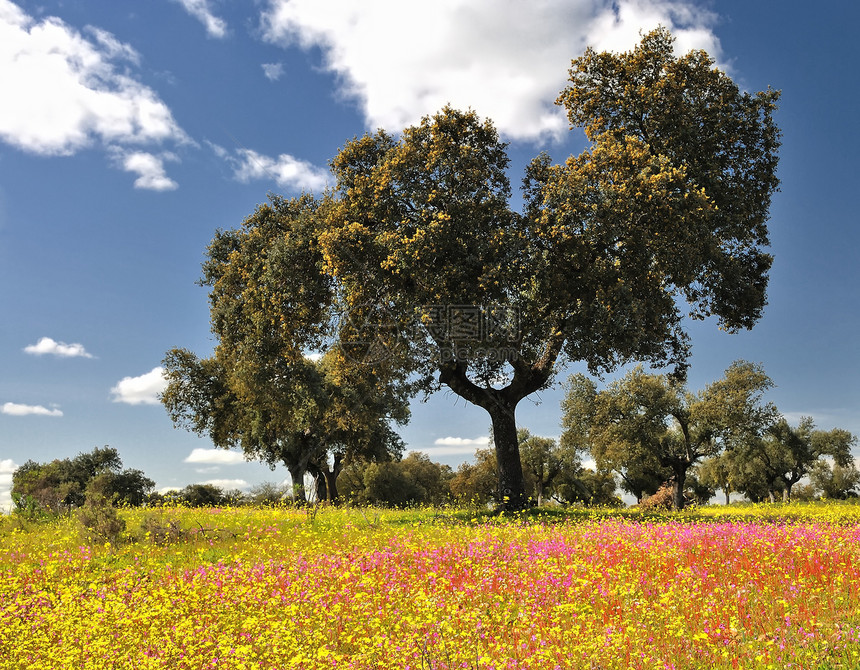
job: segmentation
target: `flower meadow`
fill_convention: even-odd
[[[0,668],[148,668],[201,669],[205,668],[560,669],[808,668],[818,670],[860,667],[860,507],[794,505],[786,507],[704,508],[692,513],[665,516],[587,511],[508,518],[453,510],[260,509],[126,510],[127,535],[113,544],[83,544],[74,518],[29,524],[11,517],[0,518]]]

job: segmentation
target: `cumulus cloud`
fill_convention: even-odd
[[[93,358],[93,356],[86,351],[84,345],[77,343],[67,344],[63,342],[58,342],[48,337],[42,337],[36,344],[25,347],[24,352],[35,355],[52,355],[60,357],[76,357]]]
[[[214,15],[212,11],[208,0],[175,0],[192,16],[203,24],[209,37],[219,38],[223,38],[227,36],[227,25],[224,20]]]
[[[159,366],[147,373],[136,377],[126,377],[119,381],[117,385],[111,389],[113,401],[132,405],[149,404],[158,404],[158,397],[166,388],[167,382],[164,376],[164,368]]]
[[[224,465],[244,463],[245,459],[241,453],[222,449],[213,449],[195,448],[183,461],[187,463],[195,463]]]
[[[262,15],[264,39],[279,45],[322,49],[325,68],[337,75],[342,95],[357,101],[371,130],[380,127],[395,131],[450,103],[456,108],[469,108],[492,119],[503,134],[514,139],[537,140],[544,137],[558,137],[569,126],[562,110],[553,103],[566,81],[570,61],[590,45],[603,49],[628,49],[640,40],[639,31],[664,25],[676,33],[678,50],[701,47],[718,56],[719,44],[710,29],[715,16],[685,0],[542,0],[526,3],[513,0],[443,0],[407,2],[397,0],[270,0]]]
[[[233,168],[235,178],[242,182],[262,179],[275,181],[281,188],[300,191],[313,191],[323,189],[326,184],[328,172],[309,163],[287,154],[281,154],[276,159],[248,149],[238,149],[235,156],[227,158]]]
[[[265,77],[272,81],[276,81],[282,77],[284,72],[282,63],[265,63],[260,67],[262,67]]]
[[[175,154],[168,153],[157,156],[147,152],[139,151],[124,151],[120,150],[115,152],[115,159],[121,166],[123,170],[137,174],[138,176],[134,183],[134,188],[160,191],[175,190],[179,185],[167,176],[164,166],[164,159],[176,160]]]
[[[95,144],[112,145],[159,143],[166,141],[187,142],[188,138],[173,118],[170,110],[154,91],[136,80],[130,72],[140,61],[138,53],[106,31],[92,27],[79,31],[54,16],[36,20],[8,0],[0,0],[0,88],[3,92],[3,103],[0,107],[0,139],[26,152],[44,155],[70,155],[81,149]]]
[[[19,404],[10,402],[6,402],[0,409],[0,413],[13,416],[40,415],[40,416],[63,417],[63,412],[57,408],[49,409],[40,405],[33,405]]]

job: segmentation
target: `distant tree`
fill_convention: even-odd
[[[401,460],[370,462],[355,462],[345,467],[343,473],[343,490],[346,497],[355,503],[394,506],[402,506],[410,504],[441,504],[450,498],[449,482],[454,476],[449,466],[433,462],[423,453],[411,452]]]
[[[700,478],[700,466],[694,466],[688,474],[686,481],[686,486],[685,495],[689,497],[695,503],[701,505],[707,504],[715,494],[715,489]]]
[[[14,472],[12,493],[18,496],[29,497],[36,501],[42,509],[55,513],[59,512],[64,508],[79,507],[84,504],[88,488],[94,480],[98,480],[97,487],[101,494],[113,503],[120,503],[134,506],[142,504],[154,486],[154,482],[145,476],[142,471],[134,469],[121,470],[122,461],[117,450],[108,446],[94,448],[92,452],[81,453],[72,459],[56,459],[49,463],[39,463],[29,460]]]
[[[419,500],[422,504],[439,505],[450,500],[450,481],[454,475],[450,466],[434,462],[425,454],[412,451],[397,464],[409,480],[417,486],[420,492]]]
[[[288,487],[271,482],[262,482],[262,483],[252,486],[247,497],[250,502],[257,505],[274,505],[280,503],[288,494]]]
[[[724,492],[726,506],[730,503],[730,493],[740,490],[737,484],[738,479],[737,466],[733,460],[734,452],[726,451],[725,452],[704,460],[698,468],[700,482],[716,490],[720,489]]]
[[[542,505],[553,485],[565,466],[565,461],[556,440],[549,438],[532,435],[527,429],[521,428],[518,432],[518,438],[521,461],[524,471],[530,475],[534,482],[534,500],[538,506]],[[570,463],[570,467],[577,468],[579,463]]]
[[[474,463],[461,463],[450,482],[450,488],[453,497],[462,503],[471,503],[483,506],[491,502],[497,501],[498,489],[498,478],[495,451],[491,449],[479,449],[475,451]]]
[[[569,504],[582,504],[588,506],[602,506],[617,507],[623,504],[620,498],[616,495],[617,483],[613,474],[607,471],[596,471],[590,468],[569,469],[565,467],[556,479],[553,488],[552,497],[559,502]]]
[[[581,377],[572,378],[568,387],[568,396],[583,399],[567,406],[587,406],[588,423],[565,421],[567,440],[588,445],[599,467],[619,474],[623,487],[641,500],[644,494],[656,492],[662,481],[671,481],[674,492],[674,504],[678,510],[683,507],[688,472],[704,459],[718,456],[726,448],[733,448],[740,440],[750,438],[764,429],[764,424],[772,409],[762,402],[762,393],[773,384],[759,366],[740,361],[733,364],[721,379],[709,385],[697,395],[692,394],[676,379],[668,375],[647,374],[640,366],[635,368],[600,392],[591,392],[588,381]]]
[[[797,427],[792,427],[784,417],[772,425],[764,438],[751,446],[746,455],[747,463],[760,470],[769,481],[778,482],[783,494],[783,501],[790,501],[792,487],[803,478],[809,474],[815,463],[825,456],[830,456],[836,464],[842,467],[849,467],[852,461],[851,449],[857,442],[856,437],[849,432],[839,428],[828,431],[815,430],[814,423],[810,417],[803,417]],[[774,499],[775,485],[770,489],[770,498]]]
[[[860,472],[853,460],[841,465],[837,462],[832,463],[824,459],[820,459],[811,468],[809,474],[811,485],[826,498],[836,500],[857,497],[857,490],[860,483]]]
[[[225,503],[225,498],[224,491],[218,486],[211,484],[189,484],[178,492],[178,501],[192,507],[208,507],[221,505]]]
[[[316,361],[302,357],[289,362],[280,352],[253,348],[256,353],[252,363],[221,362],[222,350],[218,349],[215,357],[201,360],[185,349],[172,349],[163,360],[169,385],[160,398],[174,424],[209,437],[218,448],[242,448],[246,458],[263,460],[271,467],[283,462],[290,474],[294,501],[305,502],[304,475],[309,472],[318,480],[323,499],[337,499],[336,480],[344,463],[356,458],[385,459],[400,453],[403,443],[390,426],[391,421],[402,423],[409,419],[406,400],[368,374],[357,376],[354,368],[338,364],[334,353]],[[252,375],[252,389],[238,377],[237,368],[244,375]],[[241,348],[244,361],[249,355]]]

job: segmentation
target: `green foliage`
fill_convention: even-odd
[[[288,464],[297,484],[318,452],[363,458],[367,441],[350,430],[403,416],[406,397],[418,390],[433,392],[443,385],[489,412],[495,437],[499,500],[511,510],[526,506],[527,492],[517,439],[515,409],[523,398],[551,384],[560,360],[585,362],[591,372],[610,371],[634,359],[684,368],[689,353],[684,302],[696,319],[711,315],[728,331],[751,327],[762,314],[770,262],[766,222],[774,189],[779,132],[772,119],[778,93],[744,93],[701,51],[676,58],[671,35],[662,28],[647,34],[633,51],[621,54],[588,52],[571,63],[570,84],[559,97],[573,126],[584,127],[590,146],[557,166],[544,154],[529,164],[524,181],[525,208],[511,206],[507,149],[490,121],[447,107],[395,136],[381,131],[348,141],[331,163],[335,186],[320,198],[269,199],[235,231],[219,231],[209,248],[202,281],[209,288],[218,375],[184,374],[182,355],[170,353],[165,363],[172,386],[164,395],[170,413],[222,443],[240,443],[245,453]],[[358,382],[358,397],[381,399],[360,412],[344,440],[316,427],[328,425],[325,408],[337,392],[314,382],[304,352],[329,351],[332,368]],[[351,398],[333,416],[358,405]]]
[[[271,482],[263,482],[251,487],[247,499],[252,504],[264,506],[269,505],[276,505],[281,503],[289,493],[288,487]]]
[[[483,507],[492,502],[497,502],[498,488],[498,479],[495,452],[491,449],[479,449],[475,451],[474,463],[463,463],[459,466],[450,483],[451,494],[461,504],[472,504]]]
[[[212,507],[221,505],[226,503],[224,491],[216,485],[208,484],[189,484],[179,491],[178,496],[178,501],[190,507]]]
[[[453,476],[450,467],[433,462],[424,454],[412,452],[399,461],[353,463],[344,470],[344,492],[347,499],[362,505],[379,505],[399,507],[410,505],[438,505],[447,502],[450,496],[450,488],[449,483]]]
[[[24,503],[24,509],[31,509],[34,503],[44,512],[55,514],[84,504],[87,490],[96,480],[102,496],[114,503],[134,506],[143,504],[147,495],[154,487],[154,482],[145,476],[142,471],[134,469],[120,470],[122,462],[117,450],[108,446],[85,453],[81,453],[72,459],[59,459],[43,464],[29,460],[13,473],[12,495]]]
[[[759,366],[738,360],[727,370],[723,378],[709,385],[698,394],[691,394],[674,376],[647,374],[641,367],[637,367],[599,393],[588,380],[581,376],[570,379],[564,406],[564,440],[572,444],[588,445],[599,467],[616,472],[621,478],[623,488],[635,495],[638,502],[647,494],[656,494],[663,482],[671,481],[674,489],[674,505],[680,510],[685,504],[684,492],[691,469],[705,458],[705,480],[696,482],[698,498],[704,497],[713,483],[728,487],[724,473],[718,468],[726,462],[716,460],[727,447],[733,448],[742,442],[756,439],[764,432],[775,413],[775,407],[762,401],[762,394],[773,384]]]
[[[822,496],[828,499],[839,500],[857,497],[857,489],[860,484],[860,472],[853,461],[845,465],[835,462],[831,463],[824,459],[820,459],[812,466],[809,475],[812,486],[816,491],[820,491]]]
[[[82,539],[90,544],[97,543],[102,544],[107,543],[116,544],[126,526],[125,520],[119,516],[112,500],[105,495],[106,485],[105,480],[101,480],[97,477],[92,482],[87,491],[84,504],[77,512],[77,518],[80,526]]]
[[[858,440],[849,432],[839,428],[828,431],[815,430],[814,421],[809,417],[803,417],[797,426],[793,427],[783,417],[774,422],[762,439],[751,442],[738,456],[746,475],[751,476],[752,482],[742,479],[742,488],[755,488],[756,478],[764,480],[771,502],[775,499],[777,492],[781,491],[785,502],[790,500],[794,485],[811,473],[816,464],[825,456],[830,456],[838,468],[847,468],[839,473],[850,478],[852,465],[851,449]],[[827,484],[827,478],[824,470],[819,469],[820,484]],[[847,485],[848,481],[843,481],[841,485]]]

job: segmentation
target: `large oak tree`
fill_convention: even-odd
[[[713,315],[726,331],[751,327],[761,315],[771,258],[766,252],[768,209],[775,188],[779,132],[772,118],[778,93],[743,93],[702,51],[675,57],[671,34],[662,29],[647,34],[633,51],[619,54],[588,51],[572,63],[569,86],[559,96],[572,125],[583,128],[591,145],[559,166],[542,154],[526,168],[523,208],[512,208],[506,148],[489,120],[448,108],[395,136],[382,131],[348,141],[331,163],[336,185],[320,199],[276,200],[256,212],[261,245],[254,254],[236,253],[228,231],[211,245],[208,282],[213,288],[213,326],[234,352],[237,369],[253,341],[257,347],[275,341],[287,364],[309,347],[329,348],[382,379],[396,380],[430,392],[444,386],[490,413],[502,499],[509,509],[526,505],[515,415],[520,400],[552,383],[557,368],[570,361],[585,361],[592,372],[607,371],[631,359],[683,368],[690,347],[682,324],[687,313],[698,319]],[[269,212],[290,210],[299,227],[280,231]],[[256,271],[272,280],[261,288],[251,280]]]

